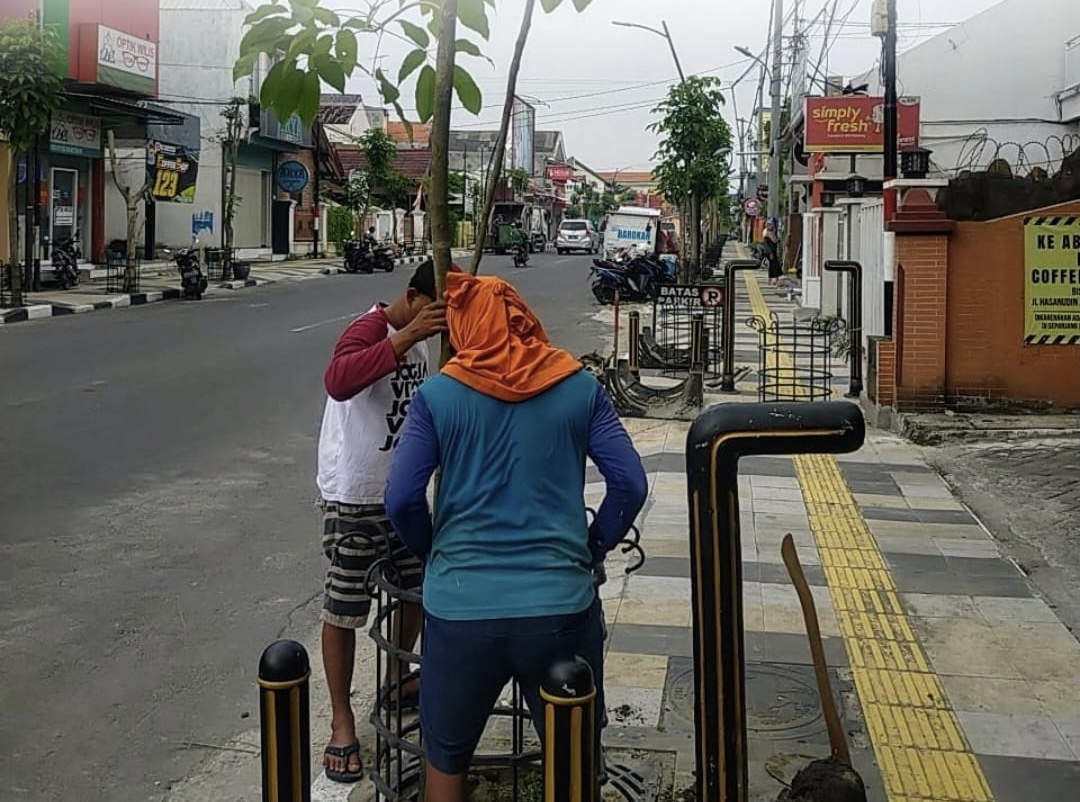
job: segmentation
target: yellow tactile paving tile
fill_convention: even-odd
[[[955,715],[901,604],[890,571],[834,457],[826,455],[799,455],[793,459],[840,630],[851,664],[853,679],[890,802],[992,802],[989,786]],[[742,274],[755,315],[768,316],[768,306],[753,274]],[[780,367],[790,367],[790,361],[783,353],[777,357]]]

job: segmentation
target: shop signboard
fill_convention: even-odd
[[[1025,318],[1024,345],[1080,345],[1080,216],[1072,215],[1027,217],[1024,222],[1024,294]]]
[[[310,175],[308,168],[301,162],[294,160],[290,160],[282,163],[277,167],[276,176],[277,185],[283,191],[290,194],[300,193],[308,186]]]
[[[155,140],[147,143],[147,154],[146,158],[147,180],[154,201],[192,204],[195,200],[199,152],[182,146]]]
[[[841,153],[881,153],[884,149],[884,99],[880,97],[853,95],[807,97],[805,103],[805,124],[803,149],[808,153],[820,152]],[[898,145],[901,149],[918,144],[920,129],[920,99],[912,97],[899,98],[897,111],[898,123]]]
[[[99,24],[92,29],[96,36],[96,78],[99,83],[150,95],[155,94],[157,85],[157,43]]]
[[[101,120],[96,117],[63,111],[56,111],[51,114],[50,129],[49,150],[53,153],[90,158],[102,158]]]

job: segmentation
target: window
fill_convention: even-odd
[[[565,221],[560,225],[560,229],[564,231],[587,231],[587,223],[584,221]]]

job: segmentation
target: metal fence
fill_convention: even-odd
[[[746,322],[758,333],[759,341],[758,391],[759,401],[823,401],[832,399],[833,368],[832,363],[836,338],[844,332],[844,322],[836,318],[814,318],[804,322],[793,320],[783,323],[776,313],[771,313],[768,320],[756,315]]]

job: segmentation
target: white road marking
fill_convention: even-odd
[[[358,316],[357,313],[350,313],[345,315],[340,316],[330,319],[321,321],[301,327],[291,329],[290,333],[301,333],[322,326],[348,319],[352,319]]]

